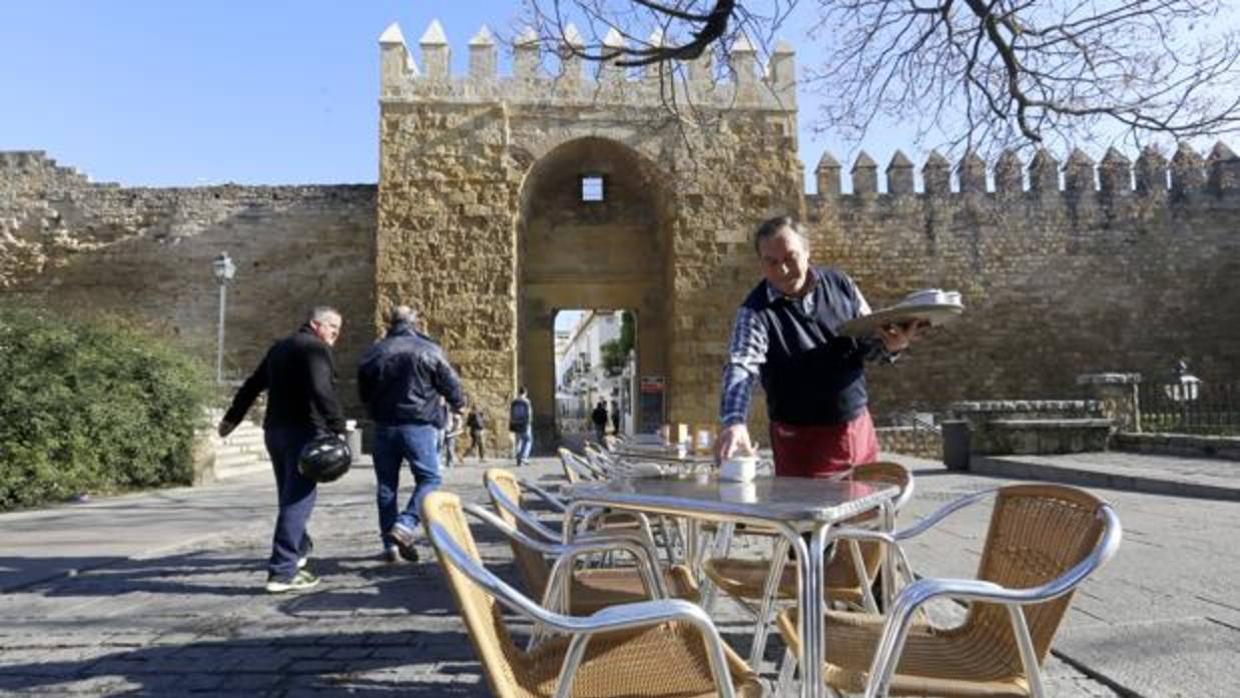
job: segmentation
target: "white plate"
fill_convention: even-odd
[[[872,335],[885,325],[900,324],[915,321],[926,321],[932,326],[938,326],[954,320],[962,314],[963,306],[954,304],[928,304],[924,305],[904,305],[883,309],[866,316],[851,320],[840,326],[838,333],[843,336],[860,337]]]

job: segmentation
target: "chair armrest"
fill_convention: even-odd
[[[548,589],[555,587],[557,579],[572,572],[576,559],[582,555],[619,550],[630,553],[634,557],[639,572],[643,577],[649,590],[658,598],[666,598],[669,594],[657,564],[657,553],[649,543],[640,537],[621,533],[594,536],[569,543],[554,543],[534,538],[513,527],[495,514],[478,505],[471,504],[461,507],[465,512],[487,523],[511,539],[526,547],[556,558],[551,570]]]
[[[531,492],[553,509],[558,512],[562,513],[566,510],[566,506],[561,499],[540,486],[525,479],[519,479],[518,482],[522,488]]]
[[[895,531],[893,535],[896,540],[905,540],[918,536],[931,528],[952,514],[971,505],[995,495],[999,490],[994,488],[974,493],[957,499],[941,507],[911,526]]]

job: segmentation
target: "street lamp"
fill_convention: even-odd
[[[1187,427],[1189,404],[1198,399],[1200,390],[1201,380],[1194,375],[1188,372],[1188,366],[1186,360],[1182,359],[1177,362],[1170,382],[1164,386],[1165,395],[1181,408],[1181,426]]]
[[[219,286],[219,310],[217,348],[217,384],[223,384],[223,359],[225,327],[226,289],[234,276],[236,268],[226,251],[221,253],[213,260],[213,270],[214,276]]]

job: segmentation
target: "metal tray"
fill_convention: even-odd
[[[876,334],[882,326],[918,321],[926,321],[932,326],[943,325],[959,317],[963,312],[963,306],[954,304],[927,304],[896,306],[883,309],[868,315],[853,319],[840,326],[838,333],[843,336],[860,337]]]

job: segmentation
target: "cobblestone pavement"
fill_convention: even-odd
[[[371,472],[360,468],[340,482],[323,487],[312,523],[319,557],[313,564],[325,581],[314,591],[299,595],[268,595],[262,589],[270,528],[270,518],[242,519],[211,537],[180,548],[29,586],[0,597],[0,693],[7,695],[267,695],[272,696],[389,694],[487,696],[476,659],[428,548],[423,545],[421,563],[390,565],[379,560]],[[1121,696],[1054,657],[1047,666],[1049,695],[1070,698]],[[481,468],[473,464],[448,472],[445,486],[470,501],[482,501]],[[731,603],[717,604],[724,636],[744,654],[748,650],[747,625]],[[475,529],[485,559],[505,577],[513,578],[510,552],[498,538]],[[522,474],[553,481],[558,468],[550,460],[538,460]],[[768,646],[766,672],[771,676],[783,651],[777,638]],[[254,498],[270,497],[270,481],[262,477],[253,481]]]

